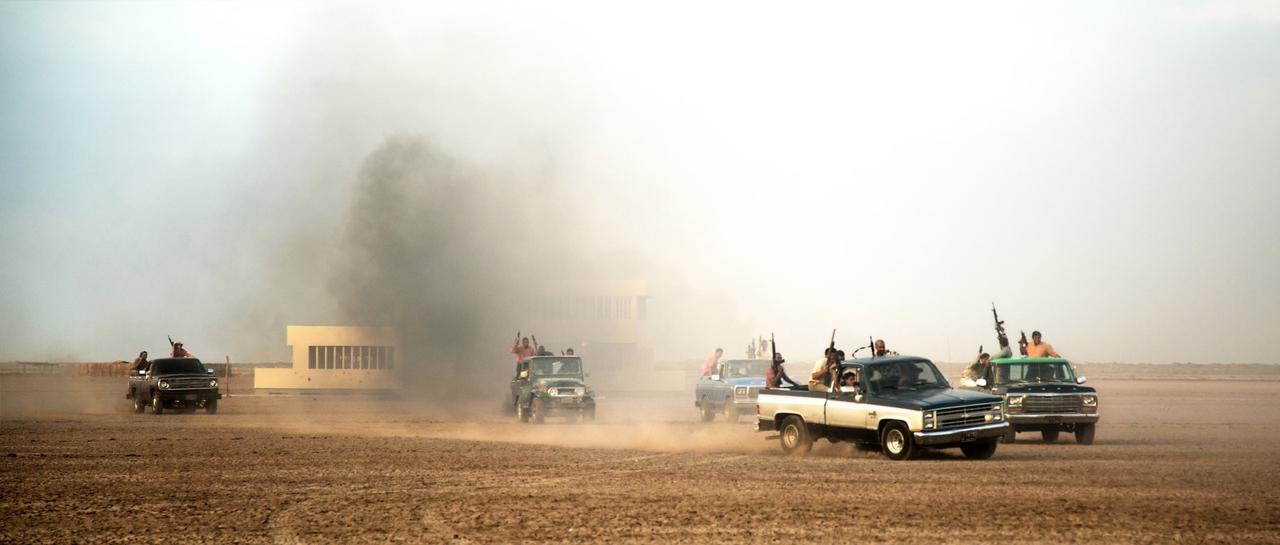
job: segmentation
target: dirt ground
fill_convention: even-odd
[[[919,460],[893,463],[877,453],[821,442],[808,457],[787,458],[748,422],[697,424],[690,394],[606,395],[595,424],[519,424],[496,408],[497,400],[444,408],[410,400],[355,396],[232,396],[222,401],[219,414],[133,414],[123,395],[123,380],[43,375],[0,375],[0,543],[127,542],[236,542],[315,543],[342,542],[759,542],[1280,543],[1280,380],[1096,379],[1103,410],[1094,446],[1079,446],[1066,434],[1054,445],[1026,433],[985,461],[967,461],[956,451],[929,452]]]

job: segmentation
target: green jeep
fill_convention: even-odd
[[[512,402],[520,422],[544,423],[547,418],[564,417],[568,423],[576,419],[582,422],[595,421],[595,394],[586,386],[581,358],[572,356],[541,356],[525,358],[519,375],[511,383]]]

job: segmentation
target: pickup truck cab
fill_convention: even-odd
[[[1007,444],[1015,441],[1017,432],[1039,432],[1044,442],[1057,442],[1060,432],[1074,433],[1076,442],[1082,445],[1092,444],[1099,415],[1098,394],[1095,388],[1084,385],[1087,377],[1075,375],[1073,367],[1067,360],[1060,358],[993,359],[984,376],[971,389],[1005,397],[1007,417],[1010,427],[1004,440]]]
[[[193,411],[201,407],[209,414],[216,414],[218,401],[222,397],[217,379],[213,374],[213,370],[205,367],[196,357],[159,358],[150,362],[146,369],[130,371],[127,398],[133,400],[134,412],[141,413],[149,405],[153,413],[159,415],[167,408]]]
[[[982,392],[952,388],[933,363],[922,357],[894,356],[849,360],[841,366],[839,376],[852,382],[837,392],[833,381],[830,392],[809,391],[806,387],[762,390],[758,398],[758,431],[777,431],[783,451],[789,454],[807,453],[816,439],[825,438],[832,442],[846,441],[879,447],[890,460],[907,460],[923,449],[960,448],[965,457],[979,459],[991,458],[1008,428],[1002,398]]]
[[[736,422],[740,414],[755,412],[757,395],[764,386],[766,371],[770,364],[770,360],[760,359],[741,359],[722,362],[712,376],[702,378],[695,384],[695,407],[699,408],[702,421],[707,422],[714,420],[716,413],[723,414],[727,421]]]

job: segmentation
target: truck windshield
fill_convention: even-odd
[[[948,388],[949,385],[933,365],[927,361],[921,361],[896,362],[867,365],[867,381],[871,391],[876,392],[891,390],[910,390],[930,388]]]
[[[536,359],[531,362],[531,373],[536,376],[557,375],[576,375],[581,373],[581,363],[579,358],[550,358],[546,359]]]
[[[725,378],[754,377],[760,377],[765,375],[766,371],[770,364],[769,360],[730,360],[725,363]]]
[[[205,374],[205,369],[198,360],[190,359],[186,360],[158,360],[154,361],[150,369],[153,374]]]
[[[996,365],[996,384],[1006,384],[1036,382],[1075,382],[1075,377],[1070,365],[1065,362],[1017,362]]]

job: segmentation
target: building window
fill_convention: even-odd
[[[394,369],[394,348],[389,346],[310,346],[308,350],[308,369]]]

